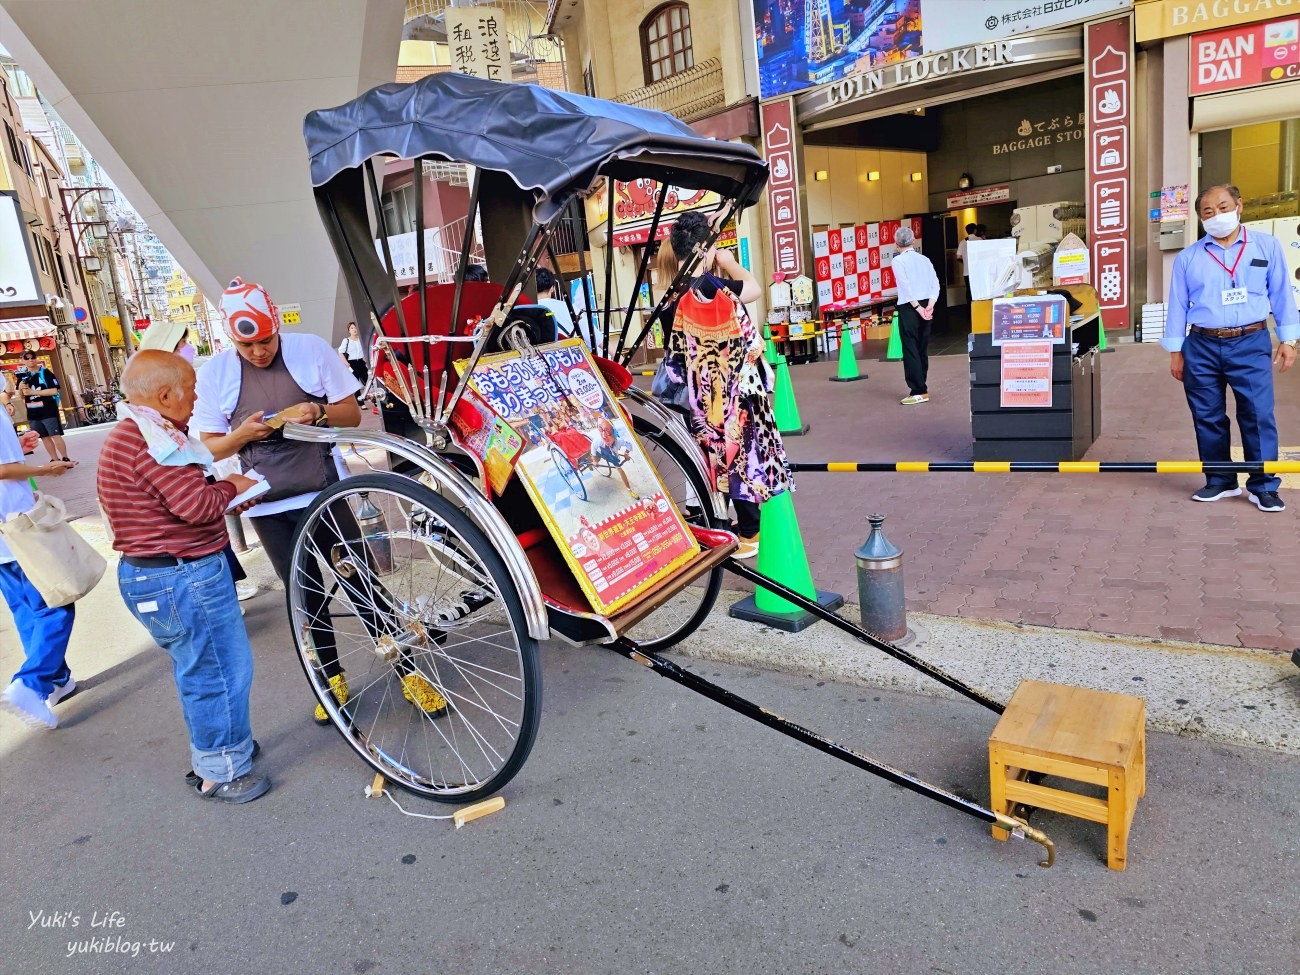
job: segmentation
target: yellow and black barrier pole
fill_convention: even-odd
[[[1063,461],[1059,462],[975,461],[967,462],[900,461],[896,462],[790,462],[789,469],[796,473],[1049,473],[1076,474],[1117,473],[1142,474],[1300,474],[1300,461],[1227,462],[1175,461]]]

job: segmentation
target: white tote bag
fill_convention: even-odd
[[[90,592],[104,575],[108,563],[67,523],[64,503],[60,499],[40,493],[33,508],[0,524],[0,533],[23,572],[49,607],[58,607],[71,604]]]

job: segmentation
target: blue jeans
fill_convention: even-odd
[[[151,636],[172,657],[175,680],[190,738],[194,771],[208,781],[227,782],[251,772],[253,743],[248,704],[253,673],[253,656],[240,612],[231,574],[222,551],[200,559],[172,567],[140,568],[121,561],[118,570],[119,590],[130,612],[149,630]]]
[[[16,561],[0,563],[0,591],[13,616],[25,656],[23,666],[13,677],[44,697],[48,697],[56,685],[63,685],[72,676],[65,660],[74,620],[74,605],[50,608],[19,567]]]
[[[1185,394],[1194,420],[1199,455],[1202,462],[1230,460],[1231,427],[1226,410],[1226,390],[1230,386],[1234,392],[1244,457],[1247,462],[1277,460],[1279,447],[1274,411],[1272,344],[1269,331],[1264,329],[1238,338],[1220,339],[1190,331],[1183,344]],[[1248,475],[1247,488],[1251,493],[1276,492],[1280,486],[1280,477],[1259,473]],[[1234,488],[1238,480],[1235,474],[1207,474],[1207,487]]]

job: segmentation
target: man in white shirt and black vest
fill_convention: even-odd
[[[328,445],[290,440],[262,420],[273,415],[286,422],[332,427],[359,427],[362,418],[355,395],[361,385],[328,342],[313,334],[281,334],[279,313],[264,288],[235,279],[223,295],[220,308],[225,328],[234,346],[212,358],[198,374],[193,425],[217,461],[238,454],[245,470],[255,469],[270,483],[270,489],[247,514],[278,577],[289,588],[294,533],[317,493],[348,474],[338,453]],[[303,587],[305,608],[312,619],[312,642],[338,704],[348,701],[347,680],[339,664],[334,631],[328,617],[328,587],[322,578],[309,578]],[[430,715],[447,710],[444,698],[417,673],[404,678],[404,693]],[[348,537],[316,538],[319,550],[327,552]],[[359,537],[355,524],[337,526],[339,536]],[[318,724],[329,724],[326,712],[318,704],[314,717]],[[311,559],[303,574],[319,574],[319,569]]]
[[[928,345],[931,321],[940,291],[940,285],[931,261],[915,249],[915,235],[909,227],[902,227],[895,233],[895,243],[899,249],[891,264],[897,287],[897,306],[905,376],[910,393],[900,401],[902,405],[915,405],[928,402]]]

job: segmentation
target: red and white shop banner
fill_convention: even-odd
[[[799,175],[800,166],[795,147],[793,100],[787,97],[761,104],[760,115],[765,156],[770,168],[768,188],[770,233],[774,272],[798,276],[804,269],[800,234]]]
[[[1130,327],[1130,292],[1131,132],[1132,55],[1130,18],[1125,17],[1087,25],[1085,34],[1086,94],[1087,103],[1088,207],[1089,236],[1092,252],[1093,277],[1105,327],[1124,330]]]
[[[1190,94],[1195,95],[1219,92],[1300,79],[1300,16],[1194,35],[1190,44]]]

